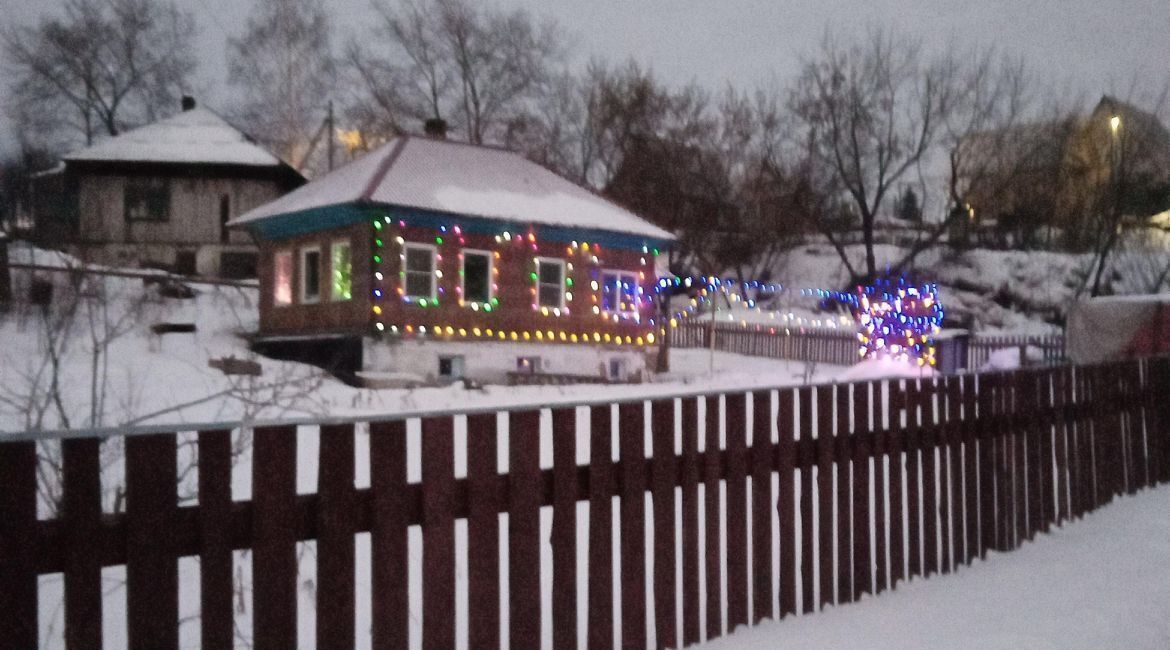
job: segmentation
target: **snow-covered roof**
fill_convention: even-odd
[[[516,222],[627,233],[662,240],[673,240],[675,236],[599,195],[560,176],[546,168],[506,149],[412,136],[399,136],[355,161],[337,169],[284,196],[237,217],[231,225],[249,224],[282,215],[331,205],[367,202]]]
[[[250,166],[278,166],[283,163],[275,156],[256,144],[214,112],[202,107],[195,107],[165,119],[126,132],[65,156],[66,161],[134,162],[241,165]]]

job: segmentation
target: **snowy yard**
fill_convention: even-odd
[[[706,645],[713,650],[737,648],[814,648],[925,649],[929,648],[1030,649],[1163,649],[1170,646],[1170,488],[1162,487],[1119,499],[1108,506],[1006,554],[989,552],[988,559],[951,575],[914,580],[876,598],[811,615],[740,631]]]

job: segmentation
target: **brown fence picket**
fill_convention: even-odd
[[[852,457],[853,438],[850,434],[850,395],[858,386],[854,384],[839,384],[834,387],[836,406],[836,423],[834,433],[834,454],[836,462],[837,568],[837,603],[853,602],[853,561],[852,500],[851,495],[854,488],[851,482],[850,462]]]
[[[833,555],[835,544],[833,533],[833,502],[834,498],[833,479],[834,439],[833,435],[834,417],[834,405],[833,386],[821,386],[816,389],[817,411],[817,430],[816,437],[817,461],[816,473],[817,495],[819,574],[819,607],[834,604],[834,568]]]
[[[801,537],[801,559],[802,611],[809,614],[815,610],[815,586],[817,578],[814,572],[813,556],[815,549],[813,514],[814,484],[812,467],[816,464],[812,453],[804,453],[816,450],[812,441],[813,422],[813,393],[811,388],[806,386],[799,389],[799,428],[798,463],[801,487],[799,504]]]
[[[924,429],[921,415],[920,392],[917,379],[905,379],[902,391],[904,422],[905,458],[906,536],[907,558],[907,580],[923,575],[922,557],[924,508],[922,504],[924,489],[922,479],[922,467],[924,463],[922,444]]]
[[[318,593],[328,596],[317,601],[316,648],[328,648],[353,648],[355,640],[355,562],[354,533],[356,528],[354,482],[354,424],[322,425],[320,433],[318,487],[317,575]]]
[[[254,647],[261,649],[297,647],[297,610],[296,606],[297,562],[295,542],[297,522],[296,501],[296,428],[289,426],[255,428],[253,436],[253,467],[264,470],[252,472],[253,515],[253,609]]]
[[[870,542],[870,459],[873,453],[873,435],[869,422],[870,416],[872,383],[859,383],[851,385],[853,421],[852,438],[853,448],[853,478],[852,487],[853,509],[853,593],[855,599],[859,599],[865,594],[873,594],[872,575],[872,562]]]
[[[889,588],[894,589],[899,582],[907,579],[906,548],[905,543],[906,536],[903,502],[903,483],[906,472],[904,453],[906,449],[906,429],[902,428],[901,420],[905,405],[905,393],[896,380],[887,382],[889,398],[887,404],[889,423],[889,439],[887,450],[889,456],[888,483],[889,517],[890,522],[887,541],[890,559],[889,580]]]
[[[424,648],[433,649],[453,647],[455,640],[455,554],[454,531],[454,450],[452,417],[447,416],[422,418],[421,423],[422,497],[423,512],[422,533],[422,644]],[[514,475],[523,476],[523,470],[513,469]],[[513,585],[513,590],[522,591],[522,585]],[[521,544],[525,541],[522,535],[518,535]]]
[[[623,647],[646,648],[645,537],[645,504],[644,495],[646,486],[645,463],[645,405],[641,402],[620,404],[618,408],[621,474],[620,528],[621,584],[621,643]]]
[[[753,590],[752,623],[757,624],[764,619],[773,617],[772,607],[774,590],[772,571],[773,554],[771,517],[772,505],[771,477],[773,469],[773,458],[771,436],[773,424],[771,391],[757,391],[752,394],[753,422],[753,439],[751,451],[752,503],[752,572]]]
[[[677,587],[675,577],[675,483],[677,475],[676,459],[674,447],[675,436],[674,399],[660,399],[651,402],[651,426],[652,444],[651,477],[654,532],[653,581],[653,597],[655,617],[656,643],[658,648],[675,647],[677,643],[676,622],[676,605]]]
[[[0,443],[0,478],[4,483],[4,488],[0,490],[0,613],[0,637],[14,648],[38,648],[37,546],[31,542],[32,533],[37,527],[36,495],[37,477],[37,459],[35,442]]]
[[[888,534],[887,520],[889,488],[890,438],[885,418],[889,410],[886,390],[887,382],[871,382],[870,402],[872,414],[872,430],[873,434],[870,438],[872,444],[874,500],[873,522],[874,550],[874,576],[873,593],[877,595],[889,587]]]
[[[938,433],[939,429],[934,411],[934,398],[937,393],[936,387],[931,380],[923,379],[918,381],[916,396],[919,424],[919,458],[921,475],[922,551],[922,575],[927,577],[938,572],[938,530],[939,500],[937,494],[936,452],[941,448]]]
[[[199,431],[198,438],[198,473],[200,584],[200,612],[201,642],[206,647],[229,647],[234,643],[232,556],[229,529],[231,502],[231,435],[228,430]]]
[[[683,608],[683,645],[689,645],[700,641],[700,623],[699,576],[700,571],[698,509],[698,485],[700,477],[698,450],[698,400],[692,396],[681,400],[681,434],[682,438],[681,501]]]
[[[746,478],[747,473],[746,426],[746,395],[742,393],[725,394],[724,405],[727,468],[726,481],[726,518],[727,624],[729,629],[748,624],[748,591]]]
[[[467,536],[468,556],[468,643],[470,647],[487,649],[500,647],[500,625],[499,513],[502,508],[499,502],[497,416],[493,413],[468,415],[466,421],[468,506]]]
[[[176,538],[174,522],[177,506],[176,483],[176,439],[174,433],[125,438],[126,513],[127,531],[127,648],[178,647],[178,584]]]
[[[550,540],[553,564],[552,587],[552,624],[554,648],[577,648],[577,604],[576,600],[577,568],[576,548],[577,544],[577,475],[576,452],[577,430],[576,407],[553,409],[552,418],[553,485],[554,490],[552,530]]]
[[[508,513],[509,549],[508,558],[510,647],[537,647],[541,638],[541,608],[540,577],[541,573],[540,528],[541,481],[539,448],[540,440],[540,411],[516,411],[509,414],[509,506]]]
[[[949,518],[949,546],[944,546],[944,559],[949,552],[949,559],[944,565],[944,571],[954,571],[963,560],[965,544],[963,521],[962,445],[961,408],[961,379],[955,375],[945,379],[945,437],[947,444],[945,461],[947,468],[947,497]]]
[[[408,591],[408,514],[406,460],[406,427],[403,421],[370,423],[370,470],[373,513],[371,538],[372,647],[378,650],[402,650],[408,647],[409,596]],[[472,601],[470,622],[472,631],[477,629],[476,602]],[[471,586],[475,586],[475,564],[472,564]]]
[[[706,639],[723,635],[722,616],[722,596],[720,524],[722,513],[720,494],[720,483],[722,472],[720,464],[720,398],[716,395],[704,396],[705,414],[705,449],[703,463],[705,530],[705,557],[704,561],[706,582]]]
[[[608,405],[590,407],[589,523],[589,561],[588,591],[589,617],[587,627],[589,650],[606,650],[613,647],[613,602],[612,507],[613,484],[612,467],[612,408]]]
[[[777,424],[778,432],[778,481],[777,510],[779,522],[780,550],[779,567],[779,604],[781,617],[792,615],[797,613],[797,592],[795,550],[798,534],[795,522],[796,505],[795,500],[797,486],[794,468],[796,459],[795,434],[795,403],[793,390],[785,388],[779,391]]]
[[[976,390],[978,417],[976,421],[977,431],[979,481],[977,494],[979,495],[980,533],[979,556],[985,559],[987,551],[995,549],[997,528],[995,523],[996,507],[996,473],[995,469],[996,449],[992,407],[994,400],[994,389],[990,374],[976,378]]]
[[[969,565],[976,557],[982,557],[982,540],[980,532],[980,457],[980,427],[976,416],[977,400],[977,385],[975,376],[966,376],[961,378],[961,404],[962,414],[961,435],[963,442],[964,563]]]

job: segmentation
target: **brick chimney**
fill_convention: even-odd
[[[182,111],[190,111],[196,107],[196,101],[194,97],[187,95],[183,95],[181,99],[181,107]]]
[[[432,118],[425,121],[424,126],[424,132],[429,137],[440,140],[445,140],[447,133],[447,125],[446,121],[440,118]]]

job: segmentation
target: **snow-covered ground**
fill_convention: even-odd
[[[990,553],[988,559],[949,575],[916,580],[875,598],[810,615],[742,630],[705,646],[713,650],[781,648],[953,649],[1011,650],[1124,648],[1130,650],[1170,648],[1170,497],[1170,487],[1163,487],[1120,499],[1074,523],[1067,524],[1008,554]]]

